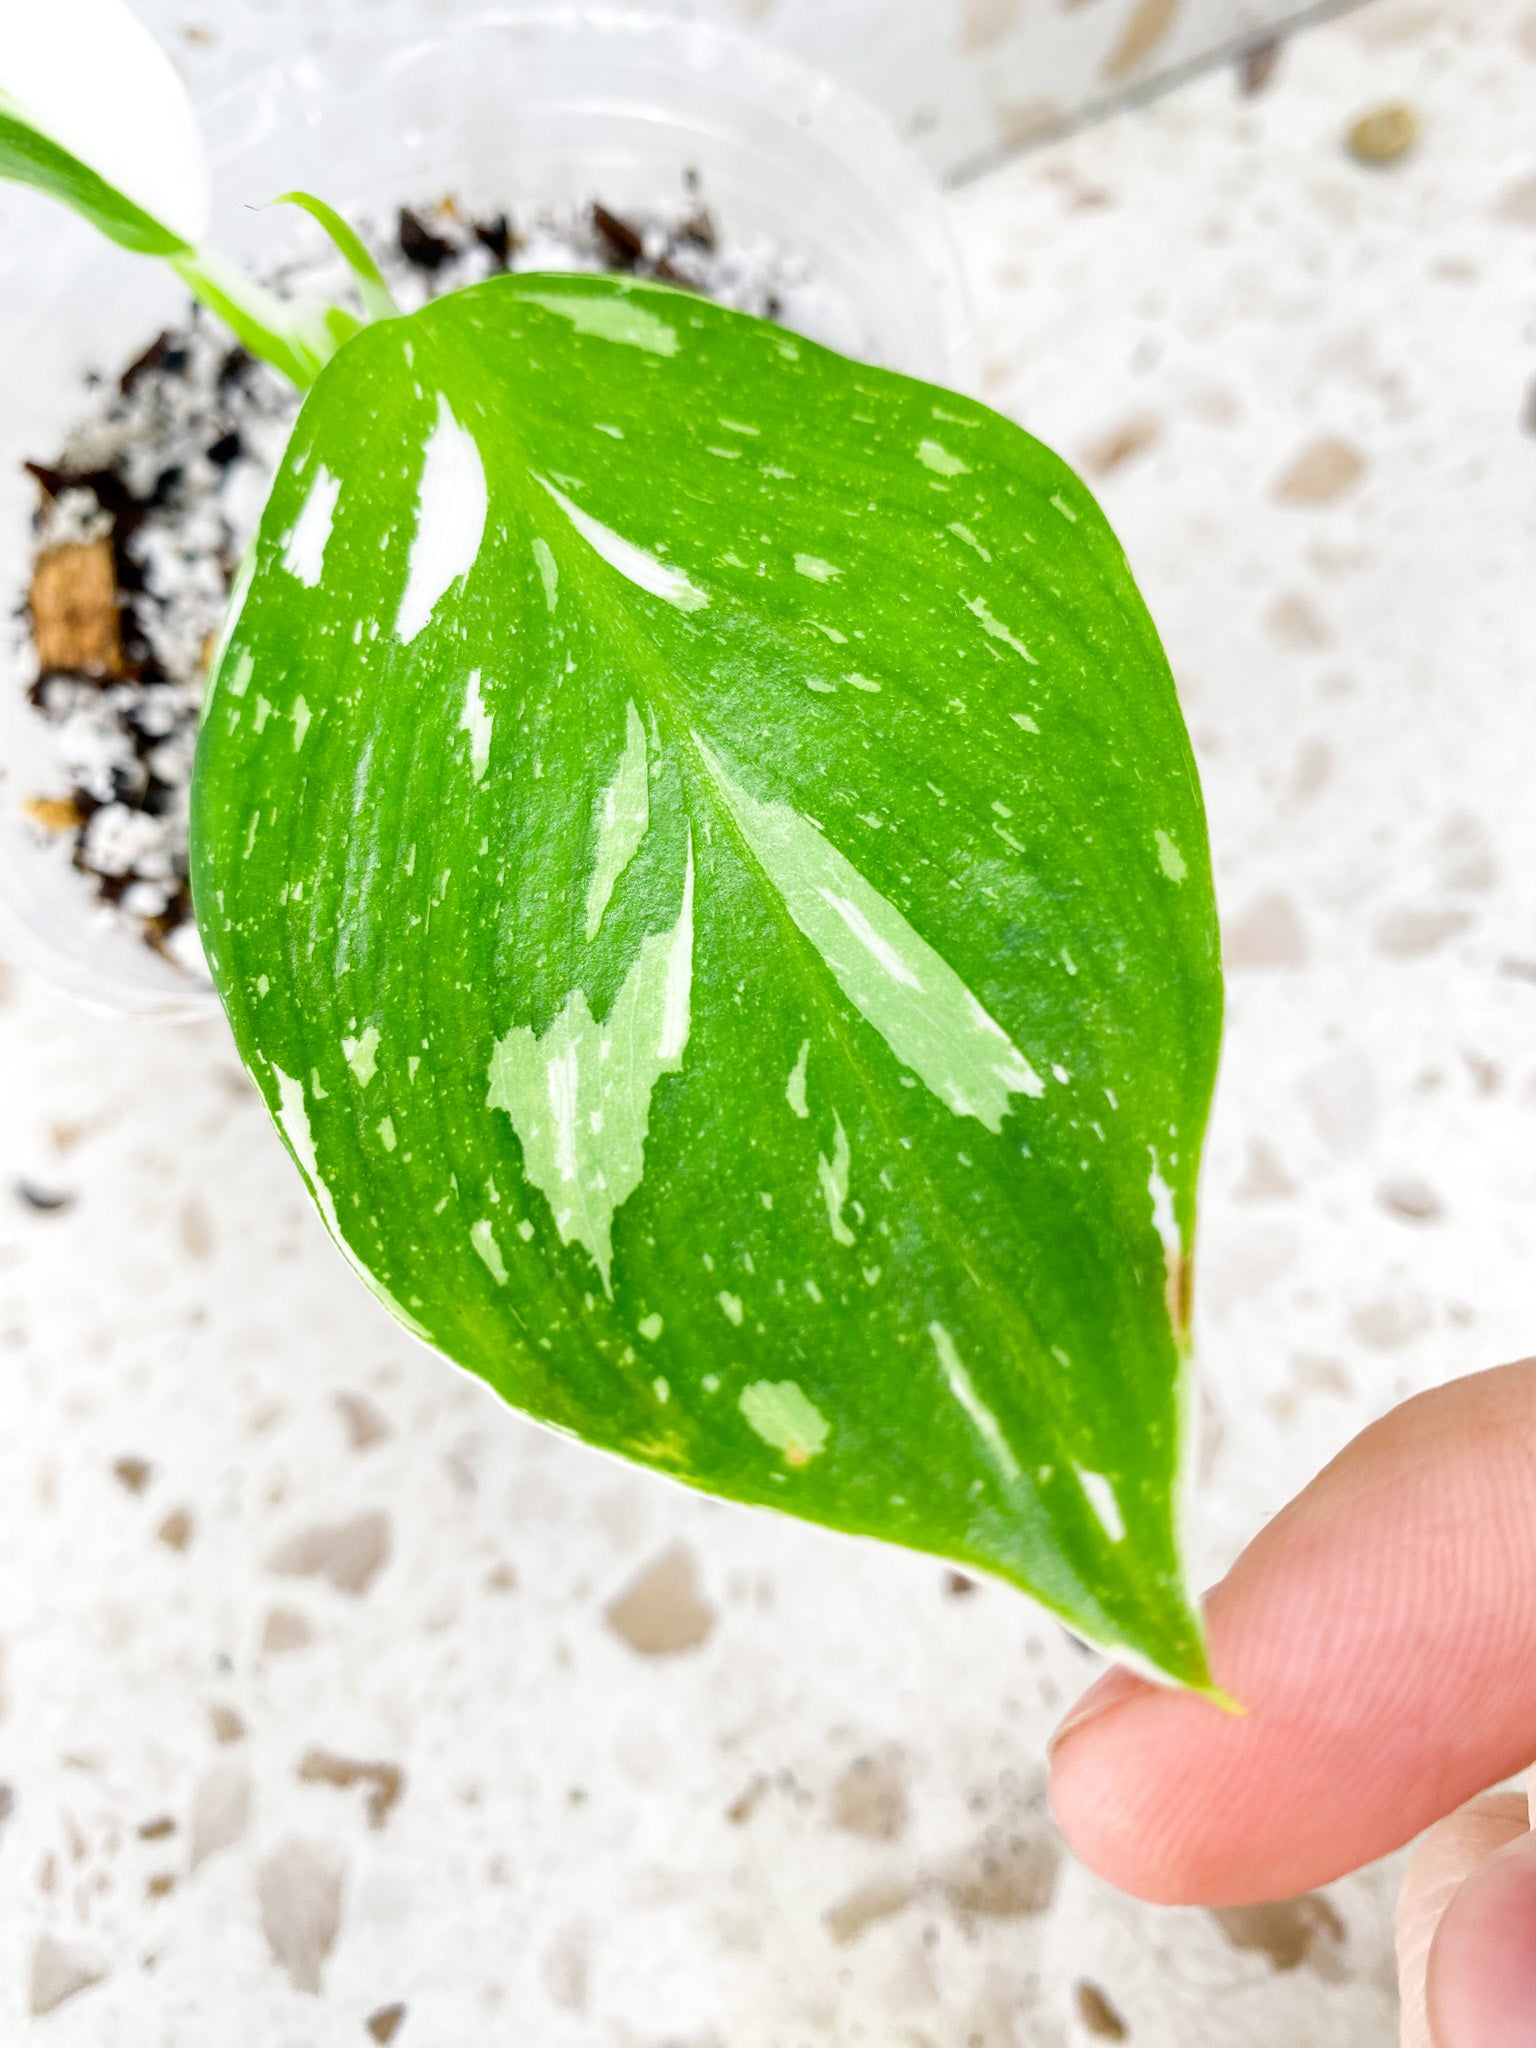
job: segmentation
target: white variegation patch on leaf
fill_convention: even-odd
[[[641,1183],[652,1095],[661,1075],[679,1070],[689,1034],[692,975],[694,870],[690,849],[677,921],[671,930],[645,937],[601,1028],[594,1020],[584,991],[577,988],[542,1037],[526,1026],[514,1027],[496,1044],[489,1067],[489,1106],[506,1112],[521,1142],[525,1175],[546,1198],[563,1243],[578,1241],[592,1258],[610,1295],[613,1215]]]
[[[1048,451],[981,405],[861,366],[684,294],[602,277],[504,277],[360,333],[323,373],[301,416],[212,689],[195,783],[194,882],[203,937],[242,1050],[335,1236],[397,1315],[532,1414],[698,1486],[945,1555],[1025,1586],[1093,1640],[1193,1685],[1208,1681],[1175,1528],[1196,1174],[1220,1028],[1220,968],[1200,795],[1166,663],[1116,545],[1084,486]]]

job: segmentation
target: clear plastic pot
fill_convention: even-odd
[[[822,339],[896,369],[953,386],[972,381],[972,343],[966,294],[937,187],[878,114],[820,76],[753,39],[702,24],[589,7],[514,9],[480,15],[433,39],[381,40],[365,64],[299,58],[257,76],[204,116],[215,167],[214,241],[253,267],[274,266],[294,250],[294,214],[257,210],[278,191],[311,188],[357,218],[387,221],[396,205],[452,192],[470,203],[561,207],[599,196],[618,210],[676,209],[690,168],[734,240],[758,237],[804,258],[822,284]],[[181,289],[161,267],[112,249],[60,209],[28,195],[4,194],[0,214],[9,270],[22,286],[0,310],[0,559],[13,594],[23,588],[33,498],[20,461],[51,455],[79,410],[82,372],[119,364],[182,309]],[[21,802],[54,781],[47,729],[25,703],[26,648],[11,644],[0,677],[0,950],[98,1008],[169,1017],[206,1017],[217,999],[120,925],[24,819]]]

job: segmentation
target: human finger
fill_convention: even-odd
[[[1067,1837],[1087,1863],[1122,1888],[1161,1902],[1227,1904],[1304,1892],[1401,1845],[1472,1795],[1520,1769],[1536,1751],[1536,1362],[1528,1361],[1458,1381],[1408,1402],[1366,1430],[1260,1533],[1207,1603],[1212,1662],[1218,1680],[1248,1711],[1233,1717],[1206,1701],[1114,1673],[1067,1717],[1053,1749],[1052,1800]]]
[[[1435,2048],[1426,2007],[1426,1977],[1431,1946],[1445,1911],[1468,1878],[1497,1851],[1528,1833],[1528,1807],[1524,1795],[1503,1792],[1482,1795],[1432,1827],[1417,1845],[1400,1889],[1396,1920],[1396,1940],[1402,2048]]]
[[[1469,1875],[1445,1908],[1431,1948],[1425,1989],[1433,2048],[1527,2048],[1536,2037],[1536,1837],[1527,1830],[1498,1850]]]

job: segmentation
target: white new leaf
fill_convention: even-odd
[[[207,232],[210,174],[187,90],[164,51],[121,0],[0,0],[0,109],[78,161],[114,191],[185,244],[196,246]]]
[[[302,296],[283,299],[204,243],[210,211],[209,170],[189,96],[165,53],[121,0],[0,0],[0,178],[22,183],[57,198],[125,249],[167,260],[191,291],[251,350],[304,388],[361,322],[349,309]],[[291,194],[321,219],[358,275],[368,318],[387,317],[395,310],[375,266],[352,231],[322,201]]]

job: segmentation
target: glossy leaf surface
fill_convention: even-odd
[[[204,728],[194,796],[194,883],[203,935],[243,1053],[334,1235],[401,1320],[533,1415],[695,1485],[953,1557],[1028,1587],[1086,1635],[1194,1685],[1206,1682],[1200,1630],[1184,1587],[1174,1515],[1196,1172],[1220,1029],[1216,927],[1199,792],[1168,669],[1118,547],[1084,486],[1048,450],[979,404],[868,368],[686,295],[599,277],[503,277],[362,333],[329,365],[305,405],[228,630]]]

